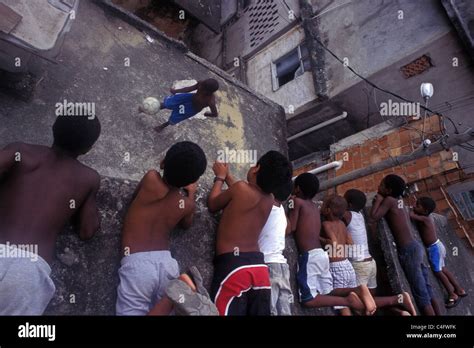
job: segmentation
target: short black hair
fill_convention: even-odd
[[[57,116],[57,117],[52,127],[54,141],[54,145],[64,150],[78,155],[86,153],[92,147],[99,137],[101,132],[101,125],[99,119],[95,116],[93,119],[86,116],[71,115],[73,116],[62,116]]]
[[[345,199],[341,196],[337,195],[333,195],[326,198],[326,204],[327,208],[329,208],[334,216],[338,218],[343,218],[344,214],[347,209],[347,203]]]
[[[219,88],[219,84],[217,80],[211,78],[201,81],[200,85],[205,92],[209,94],[211,94],[218,90]]]
[[[406,183],[400,176],[393,174],[391,174],[386,176],[383,180],[385,187],[391,190],[391,194],[390,195],[395,198],[397,198],[403,195],[406,189]]]
[[[417,200],[417,204],[418,204],[426,211],[428,215],[432,213],[435,209],[436,208],[436,204],[434,200],[432,198],[428,197],[421,197]]]
[[[365,207],[367,199],[365,194],[361,191],[356,189],[349,189],[349,190],[345,192],[344,197],[349,205],[354,209],[357,211],[360,211]]]
[[[205,172],[207,165],[207,160],[203,151],[199,145],[189,141],[183,141],[177,143],[170,147],[165,156],[163,163],[164,170],[163,177],[169,185],[180,188],[188,185],[197,181],[201,175]]]
[[[320,186],[319,180],[316,175],[308,172],[307,173],[303,173],[298,176],[295,180],[295,187],[299,187],[305,199],[311,199],[318,193],[319,189],[319,184]]]
[[[286,183],[281,185],[277,188],[276,187],[275,191],[273,192],[274,198],[280,202],[283,202],[287,200],[291,193],[293,189],[293,182],[290,178]]]
[[[258,186],[266,193],[275,193],[283,185],[287,184],[290,179],[291,181],[292,173],[292,167],[291,163],[284,155],[277,151],[272,150],[266,153],[258,160],[257,164],[259,167],[256,178]]]

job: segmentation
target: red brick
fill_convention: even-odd
[[[459,171],[454,171],[446,174],[446,178],[448,182],[448,183],[452,183],[452,182],[460,180]]]

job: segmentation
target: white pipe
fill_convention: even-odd
[[[345,119],[348,115],[346,111],[345,110],[342,114],[333,118],[316,125],[305,130],[301,132],[289,137],[287,140],[289,142],[302,136],[320,129],[332,124],[340,120]]]
[[[327,171],[334,168],[334,169],[338,170],[339,169],[343,166],[343,161],[334,161],[329,163],[311,170],[309,171],[308,172],[308,173],[317,174]],[[293,180],[297,177],[296,176],[292,178]]]

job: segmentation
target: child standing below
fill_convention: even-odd
[[[257,164],[249,169],[247,176],[247,181],[234,182],[229,178],[228,167],[225,163],[216,162],[213,167],[216,176],[208,200],[209,211],[213,213],[223,210],[217,232],[216,251],[213,280],[211,288],[211,295],[221,315],[270,315],[271,289],[268,267],[265,263],[264,256],[260,251],[258,241],[261,232],[268,219],[274,203],[273,192],[291,179],[291,164],[285,156],[275,151],[269,151],[258,160]],[[223,192],[222,187],[227,180],[229,188]]]
[[[194,116],[206,107],[210,108],[211,112],[206,112],[204,115],[208,117],[218,117],[218,113],[216,105],[216,101],[214,93],[219,89],[219,83],[214,79],[208,79],[198,82],[193,86],[176,89],[171,88],[172,95],[165,98],[161,104],[160,109],[168,109],[173,111],[168,121],[154,128],[158,133],[170,125],[175,125],[185,120]],[[189,93],[196,90],[196,93]]]
[[[288,224],[286,214],[282,203],[286,201],[292,192],[292,182],[290,179],[287,184],[283,185],[274,192],[275,201],[274,201],[270,215],[261,232],[258,242],[260,250],[264,255],[264,260],[269,269],[271,286],[271,315],[292,315],[291,308],[293,301],[293,297],[290,282],[290,275],[289,266],[286,259],[283,255],[283,251],[285,248],[285,238]]]
[[[437,303],[433,297],[432,289],[428,279],[428,271],[423,259],[424,253],[423,247],[413,236],[410,228],[409,219],[401,197],[406,187],[405,181],[397,175],[392,174],[387,176],[381,181],[378,192],[374,199],[370,214],[373,220],[377,221],[385,217],[392,233],[398,250],[400,262],[402,266],[413,293],[416,302],[420,310],[423,315],[439,315],[440,313]]]
[[[436,204],[430,197],[422,197],[417,200],[415,207],[410,213],[410,217],[416,223],[422,240],[427,250],[429,260],[437,278],[439,279],[447,291],[449,296],[447,303],[445,304],[446,308],[452,308],[457,305],[461,297],[468,296],[464,289],[460,286],[453,274],[445,267],[446,250],[444,244],[438,239],[433,221],[430,215],[436,208]]]
[[[116,308],[117,315],[146,315],[165,295],[165,291],[170,280],[180,277],[178,262],[170,254],[170,233],[177,226],[187,229],[191,226],[195,209],[195,194],[197,187],[196,182],[205,171],[207,163],[205,155],[201,148],[192,142],[185,141],[177,143],[170,148],[161,164],[163,171],[163,177],[155,170],[148,171],[138,185],[134,198],[127,212],[124,223],[122,235],[122,246],[124,254],[119,271],[120,282],[118,289]],[[161,313],[169,313],[173,309],[170,300],[168,310],[161,309]]]
[[[354,245],[358,247],[353,250],[357,250],[358,252],[351,255],[350,260],[355,271],[358,285],[366,284],[374,295],[377,284],[377,269],[376,264],[369,251],[368,241],[368,237],[365,220],[362,211],[366,204],[366,196],[362,191],[355,189],[350,189],[345,193],[344,197],[348,205],[348,209],[344,214],[342,219],[347,227],[347,231],[351,237]]]

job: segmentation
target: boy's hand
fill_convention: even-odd
[[[223,179],[226,179],[229,169],[228,170],[228,165],[229,164],[216,161],[213,165],[213,170],[216,177],[219,177]]]
[[[195,183],[192,183],[184,187],[183,189],[187,191],[189,195],[191,195],[195,193],[196,192],[198,187],[197,182],[193,182]]]
[[[206,112],[205,111],[204,116],[209,117],[216,118],[217,116],[218,115],[214,115],[214,114],[210,112]]]

